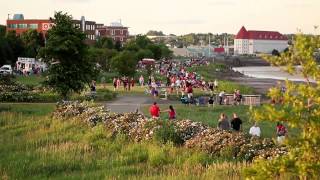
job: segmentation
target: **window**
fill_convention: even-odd
[[[122,31],[121,29],[120,34],[123,34],[123,30]]]
[[[26,29],[27,28],[27,24],[18,24],[18,28],[21,29]]]
[[[29,24],[29,26],[28,24],[29,28],[34,29],[38,29],[38,24]]]
[[[121,37],[120,39],[121,43],[123,41],[123,37]]]
[[[17,29],[15,28],[17,28],[17,24],[9,24],[9,28]]]
[[[114,30],[111,30],[111,35],[114,35],[115,34]]]

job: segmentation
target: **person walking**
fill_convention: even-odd
[[[215,78],[214,85],[215,89],[219,88],[218,87],[218,82]]]
[[[219,105],[222,105],[225,97],[225,92],[223,89],[219,94]]]
[[[233,113],[233,119],[231,121],[231,128],[235,131],[241,131],[242,129],[242,120],[238,117],[236,113]]]
[[[96,94],[96,81],[92,80],[90,87],[91,93],[92,98],[95,98]]]
[[[116,89],[119,89],[121,85],[121,81],[119,77],[118,77],[116,81]]]
[[[256,121],[253,126],[250,128],[249,133],[250,135],[260,137],[261,133],[261,130]]]
[[[230,125],[229,120],[228,120],[226,115],[223,113],[222,114],[221,112],[220,117],[218,121],[218,129],[224,130],[228,130],[230,129]]]
[[[142,88],[144,85],[144,77],[141,75],[139,79],[139,83]]]
[[[113,80],[114,92],[117,88],[117,78],[113,78]]]

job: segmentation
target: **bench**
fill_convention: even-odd
[[[243,105],[253,105],[251,106],[261,105],[261,95],[242,95],[242,98],[240,104]],[[227,105],[231,105],[235,104],[234,98],[233,94],[225,94],[225,101]]]

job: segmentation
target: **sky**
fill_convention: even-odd
[[[136,34],[145,33],[149,30],[160,30],[167,34],[174,34],[178,35],[190,33],[225,33],[236,34],[243,25],[248,30],[274,30],[283,33],[296,33],[299,29],[304,33],[315,33],[319,34],[320,30],[320,0],[0,0],[0,24],[6,24],[6,20],[9,14],[24,14],[25,19],[45,19],[49,17],[53,17],[55,11],[61,11],[69,13],[76,19],[80,19],[81,16],[85,16],[87,20],[94,21],[108,25],[112,22],[121,20],[123,25],[130,27],[130,34]],[[319,28],[315,31],[314,25],[319,25]]]

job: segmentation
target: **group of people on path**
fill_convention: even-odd
[[[125,91],[130,91],[132,87],[133,88],[135,85],[135,83],[134,78],[125,77],[119,78],[120,77],[116,78],[117,77],[113,78],[113,81],[114,91],[119,90],[122,84]]]

